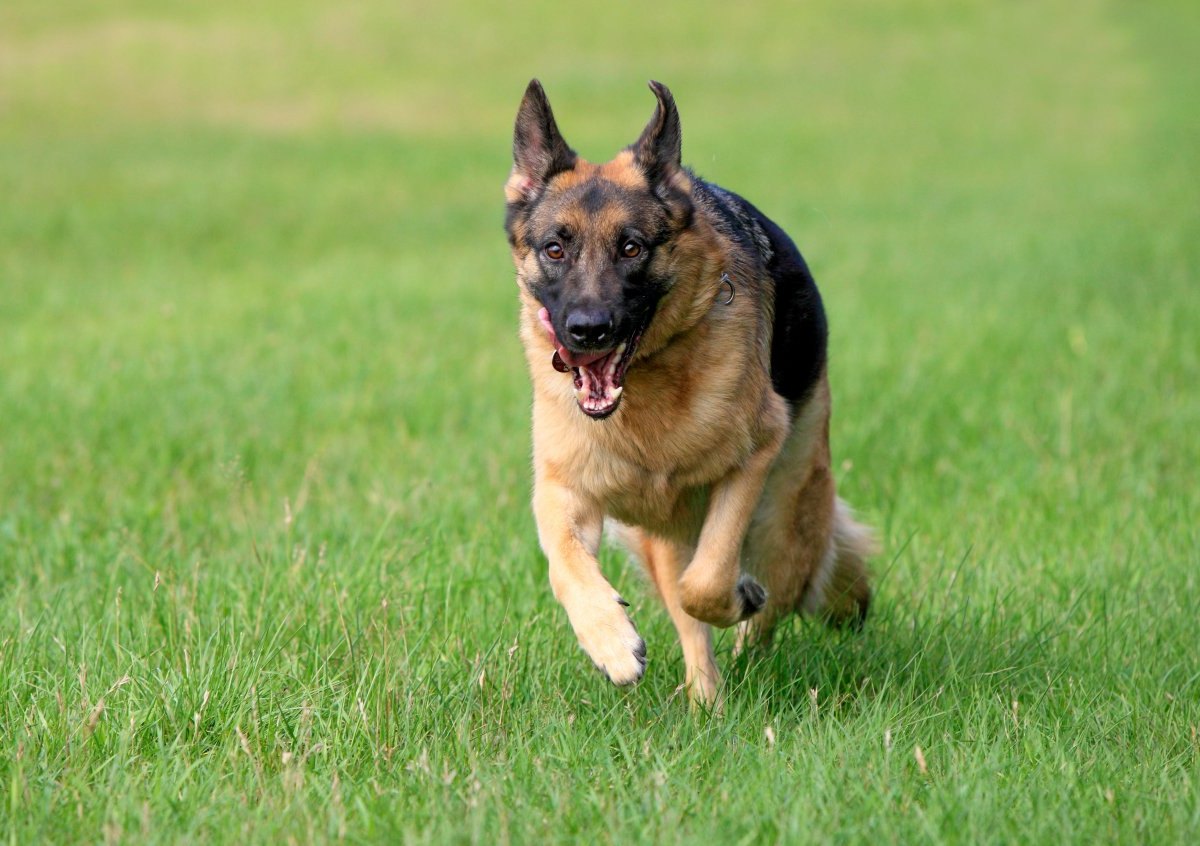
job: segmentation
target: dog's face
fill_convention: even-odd
[[[686,177],[680,166],[680,125],[673,98],[665,85],[650,83],[659,103],[640,139],[607,164],[595,165],[580,159],[561,137],[542,87],[535,79],[528,87],[517,115],[514,137],[514,167],[506,188],[507,207],[506,226],[520,283],[541,306],[538,317],[556,351],[551,364],[562,372],[573,371],[578,402],[583,413],[599,420],[613,413],[620,402],[625,375],[639,340],[674,281],[672,243],[690,224],[692,213]]]

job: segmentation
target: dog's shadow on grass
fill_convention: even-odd
[[[733,636],[727,633],[718,640],[719,658],[724,667],[729,701],[753,702],[772,711],[830,703],[837,707],[857,707],[884,695],[908,702],[937,698],[949,688],[969,688],[976,696],[1038,686],[1083,668],[1061,642],[1064,636],[1079,629],[1066,623],[1070,608],[1051,616],[1032,606],[1010,607],[999,597],[984,605],[966,599],[936,608],[877,605],[862,629],[828,627],[818,619],[795,617],[781,624],[770,644],[752,647],[733,657]]]

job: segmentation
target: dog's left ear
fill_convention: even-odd
[[[632,146],[635,160],[652,185],[662,184],[681,168],[681,133],[680,120],[673,96],[667,87],[658,81],[650,81],[649,86],[658,100],[655,112],[639,138]]]

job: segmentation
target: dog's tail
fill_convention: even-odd
[[[852,510],[842,499],[835,498],[833,529],[829,547],[801,600],[801,608],[806,612],[824,616],[833,625],[861,625],[867,616],[871,599],[867,559],[879,552],[878,544],[871,529],[855,520]]]

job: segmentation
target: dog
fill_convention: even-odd
[[[871,533],[836,495],[829,448],[830,391],[827,378],[827,326],[821,298],[806,263],[788,235],[745,199],[699,177],[681,164],[681,126],[675,100],[665,84],[649,83],[658,105],[638,140],[603,165],[586,162],[563,140],[541,83],[531,80],[516,115],[512,171],[506,184],[506,229],[519,287],[521,337],[533,385],[533,505],[540,544],[548,560],[550,583],[588,657],[617,685],[632,685],[644,675],[647,651],[622,598],[602,573],[596,557],[605,525],[641,560],[677,629],[685,664],[685,684],[693,702],[716,707],[723,698],[710,627],[739,626],[736,649],[767,642],[779,620],[794,610],[819,614],[836,623],[863,621],[872,598],[866,562],[875,549]]]

